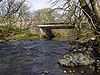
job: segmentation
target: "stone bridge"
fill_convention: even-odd
[[[52,29],[74,29],[75,27],[75,25],[72,25],[68,23],[45,23],[43,24],[39,24],[37,25],[40,30],[40,37],[41,39],[42,35],[46,35],[47,38],[50,39],[54,38],[55,36],[52,31]]]

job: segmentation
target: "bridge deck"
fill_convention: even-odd
[[[58,29],[74,29],[75,27],[75,25],[68,25],[64,24],[61,24],[57,25],[36,25],[40,28],[45,28]]]

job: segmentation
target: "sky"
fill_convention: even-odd
[[[36,10],[40,9],[52,7],[51,6],[49,1],[51,0],[29,0],[31,7],[30,5],[31,9],[32,10]]]

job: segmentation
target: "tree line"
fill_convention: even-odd
[[[67,23],[71,23],[71,24],[76,26],[76,29],[78,33],[78,34],[80,38],[82,23],[84,20],[85,22],[88,21],[88,22],[91,26],[91,30],[92,30],[94,35],[99,35],[100,33],[100,1],[98,0],[50,0],[51,3],[54,8],[48,8],[40,9],[36,11],[30,11],[30,7],[27,1],[25,0],[0,0],[0,24],[7,25],[5,26],[11,27],[12,25],[16,25],[18,23],[20,28],[28,29],[29,28],[36,23],[57,23],[55,22],[60,23],[62,22]],[[24,26],[23,24],[24,22]]]

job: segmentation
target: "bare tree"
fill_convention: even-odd
[[[3,22],[10,25],[12,25],[14,22],[15,24],[15,16],[23,4],[24,4],[25,0],[20,0],[19,2],[15,0],[3,0],[0,4],[1,8],[0,6],[0,12],[2,17],[1,20],[5,21]],[[9,23],[7,23],[7,22],[8,22]]]
[[[41,9],[37,11],[33,14],[34,20],[38,23],[49,23],[54,21],[54,16],[52,14],[52,9],[48,8],[43,8],[45,9]]]
[[[57,4],[55,5],[60,5],[56,8],[60,8],[65,10],[66,11],[70,12],[70,8],[73,9],[72,7],[74,3],[75,7],[74,9],[76,9],[73,11],[78,11],[73,13],[74,14],[76,14],[75,17],[78,16],[80,17],[77,19],[81,20],[79,18],[81,17],[78,15],[82,14],[78,12],[82,11],[85,16],[87,17],[89,22],[92,26],[92,28],[94,32],[94,34],[100,34],[100,0],[52,0],[54,5]],[[78,10],[79,8],[80,10],[81,11]]]
[[[3,38],[5,38],[9,36],[10,36],[11,32],[12,33],[11,29],[13,25],[17,25],[16,24],[19,20],[20,17],[25,14],[26,16],[25,12],[26,13],[27,10],[26,9],[23,11],[22,11],[24,8],[22,7],[25,7],[25,1],[27,0],[17,0],[19,1],[15,0],[4,0],[0,2],[0,22],[3,22],[0,24],[6,25],[7,28],[6,33],[5,33]],[[20,11],[24,12],[21,14],[20,13],[22,12]],[[26,4],[26,6],[27,6],[27,5]],[[25,17],[25,19],[26,19],[26,18]],[[22,9],[22,8],[23,8],[23,9]]]

